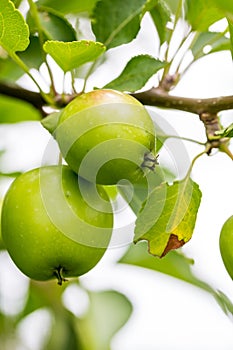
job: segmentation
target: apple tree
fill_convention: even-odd
[[[233,304],[220,285],[217,289],[206,279],[199,277],[193,270],[194,261],[187,248],[192,246],[205,190],[192,175],[201,158],[206,165],[211,156],[217,169],[219,157],[233,161],[231,139],[233,135],[233,95],[223,93],[205,97],[193,94],[192,89],[185,91],[181,88],[187,74],[196,68],[200,86],[202,82],[201,63],[207,58],[217,70],[217,54],[225,53],[229,63],[233,56],[233,2],[228,0],[115,0],[62,1],[48,0],[0,0],[0,132],[15,130],[18,140],[3,138],[0,144],[0,199],[1,207],[0,276],[7,272],[9,280],[17,279],[22,295],[18,306],[12,309],[0,300],[0,349],[26,348],[20,335],[21,326],[33,315],[46,310],[49,320],[46,335],[41,328],[37,349],[110,350],[113,336],[129,321],[134,308],[134,302],[121,286],[96,290],[88,287],[88,281],[102,265],[112,261],[124,271],[130,266],[135,270],[170,276],[204,291],[226,315],[232,317]],[[218,240],[222,266],[226,275],[233,279],[233,212],[221,224]],[[47,145],[39,150],[39,156],[32,154],[26,166],[17,163],[17,154],[20,137],[30,138],[30,128],[36,126],[39,137],[46,138]],[[203,130],[201,138],[194,138],[176,129],[176,117],[185,122],[191,131],[198,124]],[[87,305],[82,314],[76,313],[71,303]],[[203,236],[208,233],[208,222],[202,229]],[[212,201],[218,202],[213,184]],[[230,198],[231,183],[229,183],[229,193],[225,193],[226,201]],[[0,285],[0,298],[7,292]],[[32,152],[37,141],[30,139]],[[212,178],[206,170],[206,182]],[[195,145],[190,153],[189,144]],[[142,35],[145,28],[150,30]]]

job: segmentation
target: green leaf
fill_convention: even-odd
[[[5,149],[0,149],[0,162],[1,160],[2,155],[3,156],[6,151]]]
[[[107,191],[108,196],[112,201],[116,200],[116,198],[118,194],[117,186],[115,185],[107,185],[109,186],[104,186],[106,193]]]
[[[45,342],[43,349],[56,350],[62,350],[66,349],[73,350],[77,349],[81,350],[85,349],[80,342],[79,325],[79,319],[77,318],[62,305],[62,293],[65,288],[58,288],[55,282],[39,283],[41,282],[30,281],[27,300],[23,311],[17,316],[17,324],[33,312],[44,309],[49,311],[54,321],[51,325],[52,326],[49,333],[49,338]]]
[[[80,322],[78,318],[74,318],[76,317],[68,311],[64,309],[61,313],[55,312],[55,317],[50,334],[50,337],[46,345],[43,349],[56,350],[62,350],[66,349],[73,350],[88,350],[91,348],[86,346],[89,341],[88,337],[89,337],[89,331],[85,328],[80,330]],[[84,337],[84,342],[81,341]]]
[[[153,120],[154,126],[155,124],[156,134],[156,148],[157,152],[163,147],[164,143],[169,137],[170,136],[166,134],[161,128],[155,120]],[[170,183],[170,180],[169,181]]]
[[[96,40],[101,42],[105,44],[108,49],[127,43],[133,40],[136,36],[140,28],[141,13],[146,2],[146,0],[136,0],[132,1],[118,0],[113,1],[111,0],[103,0],[98,2],[93,12],[92,21],[92,29],[96,37]]]
[[[58,309],[63,313],[63,308],[61,305],[61,297],[65,287],[57,288],[56,282],[52,281],[48,281],[45,283],[37,282],[39,281],[29,280],[29,286],[27,296],[24,307],[21,313],[18,315],[17,322],[19,322],[25,317],[37,310],[43,308],[47,308],[54,312],[55,317]]]
[[[43,54],[39,41],[39,39],[37,36],[34,36],[30,37],[30,43],[26,50],[17,54],[20,58],[29,68],[33,68],[38,69],[44,61]],[[5,57],[7,58],[0,58],[0,80],[14,83],[18,79],[25,73],[10,57]]]
[[[172,251],[162,259],[155,257],[148,253],[147,248],[147,242],[141,242],[136,245],[132,245],[126,253],[119,262],[125,264],[135,265],[139,267],[150,269],[173,277],[193,285],[200,288],[209,293],[214,297],[225,314],[233,314],[233,304],[225,294],[218,290],[219,291],[214,290],[209,284],[196,277],[192,271],[192,267],[194,264],[194,260],[186,257],[185,255],[180,252],[176,251]]]
[[[209,54],[221,51],[227,50],[231,50],[231,46],[230,41],[227,37],[223,36],[222,35],[221,39],[220,39],[211,45],[211,49],[210,50],[207,54]]]
[[[180,2],[180,0],[166,0],[164,1],[171,11],[171,12],[175,14],[177,10],[178,6]]]
[[[90,13],[93,9],[95,5],[98,0],[84,0],[86,1],[80,0],[70,0],[66,1],[52,0],[40,0],[36,3],[41,7],[42,6],[44,7],[53,9],[63,14],[76,13],[84,12],[88,12]]]
[[[60,16],[47,12],[39,12],[39,16],[41,24],[43,28],[44,33],[49,40],[70,41],[74,41],[78,38],[76,38],[76,33],[72,26],[64,17]]]
[[[226,315],[233,315],[233,305],[229,298],[222,292],[219,290],[213,294],[213,295],[221,308]]]
[[[80,66],[88,62],[96,60],[100,55],[104,53],[106,47],[101,43],[92,41],[82,40],[80,41],[67,42],[51,41],[47,41],[43,46],[46,53],[50,54],[57,64],[62,68],[65,73]]]
[[[41,123],[44,128],[52,134],[53,134],[57,127],[60,116],[62,112],[62,110],[59,110],[61,111],[51,113],[51,114],[41,120]]]
[[[27,25],[21,13],[16,9],[15,9],[14,5],[11,1],[7,0],[1,0],[0,5],[0,14],[1,12],[0,21],[0,44],[10,55],[18,51],[24,51],[29,44],[29,30]]]
[[[90,331],[88,335],[89,340],[94,342],[92,346],[87,349],[103,350],[110,350],[110,342],[113,336],[128,320],[132,312],[132,306],[128,299],[122,294],[118,292],[109,290],[111,291],[95,292],[89,292],[90,302],[90,308],[88,313],[85,319],[85,322],[88,323]]]
[[[29,68],[34,68],[39,69],[39,68],[44,61],[43,52],[40,45],[39,38],[36,36],[31,36],[30,39],[30,43],[26,50],[22,52],[18,53],[18,55]]]
[[[16,8],[18,8],[22,1],[23,0],[12,0],[12,1],[14,4]]]
[[[0,170],[0,178],[3,177],[11,177],[15,178],[23,173],[19,172],[13,172],[9,173],[1,172]]]
[[[233,123],[226,128],[222,130],[218,131],[215,132],[215,135],[223,137],[227,137],[232,138],[233,136]]]
[[[176,176],[168,169],[159,165],[157,165],[154,173],[150,171],[141,181],[130,185],[122,183],[117,185],[118,190],[122,196],[127,202],[137,217],[142,208],[143,204],[146,200],[151,192],[160,185],[165,182],[172,183],[175,179]],[[165,133],[154,119],[153,122],[155,126],[156,134],[156,151],[159,155],[158,151],[160,150],[163,145],[165,141],[169,136]]]
[[[7,57],[8,58],[0,58],[0,80],[8,83],[12,82],[13,84],[18,79],[24,74],[24,72],[11,58]]]
[[[153,255],[161,257],[168,253],[170,250],[179,248],[191,238],[195,225],[197,213],[201,199],[201,192],[197,184],[188,177],[181,181],[176,182],[170,186],[165,183],[154,189],[150,194],[138,216],[136,221],[135,236],[134,241],[144,240],[148,240],[149,252]]]
[[[37,286],[36,284],[34,285],[32,281],[29,285],[29,288],[26,302],[23,310],[18,320],[19,321],[28,315],[37,310],[45,307],[49,307],[50,306],[48,301],[44,296],[43,294]]]
[[[41,116],[38,110],[33,107],[28,103],[14,98],[1,95],[0,96],[0,124],[3,123],[15,123],[23,121],[33,121],[40,120]]]
[[[216,4],[214,0],[187,0],[186,2],[187,6],[186,11],[186,17],[188,21],[191,25],[193,30],[203,31],[207,31],[210,25],[223,18],[224,14],[219,8]]]
[[[119,77],[118,77],[106,85],[105,84],[105,88],[115,89],[121,91],[133,92],[138,90],[142,88],[146,83],[150,77],[156,73],[162,68],[166,65],[166,63],[152,57],[148,55],[140,55],[134,57],[129,61]]]
[[[122,263],[134,265],[146,268],[163,273],[168,275],[179,279],[183,281],[191,283],[201,287],[206,285],[198,280],[191,272],[191,267],[194,263],[194,260],[186,257],[185,255],[180,252],[176,251],[172,251],[162,259],[157,258],[148,253],[147,248],[147,242],[141,242],[136,245],[132,245],[125,255],[121,259],[119,262]]]
[[[194,57],[195,61],[196,60],[208,54],[219,51],[225,50],[229,50],[230,48],[230,43],[229,39],[225,37],[222,33],[216,32],[211,32],[207,31],[209,32],[202,32],[197,34],[199,35],[196,35],[196,39],[192,44],[190,48]],[[208,44],[210,47],[207,53],[204,49],[207,46]]]
[[[43,31],[44,36],[46,40],[70,41],[74,41],[78,38],[76,38],[76,33],[72,26],[65,17],[59,14],[55,14],[48,11],[39,11],[38,14],[41,27]],[[27,21],[31,32],[33,34],[37,33],[37,26],[30,12],[29,13],[27,17]]]
[[[171,12],[166,3],[162,0],[149,0],[145,6],[145,10],[150,12],[153,21],[158,33],[160,41],[160,45],[161,45],[166,41],[169,30],[166,26],[171,17]]]
[[[155,172],[150,172],[144,177],[142,181],[129,185],[126,183],[125,185],[122,180],[121,184],[117,185],[118,190],[122,196],[127,202],[136,215],[140,212],[143,203],[148,197],[151,192],[162,183],[167,180],[167,170],[159,166],[157,166]],[[174,175],[169,174],[174,180]]]
[[[213,0],[214,4],[220,9],[218,10],[222,10],[225,14],[227,18],[228,17],[232,19],[233,21],[233,1],[231,0]]]

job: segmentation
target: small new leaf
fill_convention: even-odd
[[[100,55],[104,53],[106,47],[101,43],[92,41],[84,40],[79,41],[68,42],[54,41],[46,41],[43,47],[46,53],[50,54],[50,55],[62,69],[65,72],[72,70],[88,62],[96,60]]]
[[[135,243],[141,240],[148,240],[149,252],[153,255],[161,257],[165,256],[170,250],[179,248],[189,240],[192,236],[201,199],[201,192],[197,184],[188,177],[181,181],[176,182],[170,186],[168,184],[164,183],[153,190],[145,202],[137,218],[135,232]]]
[[[218,131],[215,132],[215,133],[217,136],[226,137],[232,138],[233,136],[233,123],[226,128],[222,130]]]
[[[149,78],[159,71],[162,67],[163,69],[167,62],[162,62],[148,55],[140,55],[134,57],[129,61],[124,69],[120,75],[115,79],[106,85],[105,84],[105,88],[115,89],[121,91],[134,92],[140,89],[145,85]]]
[[[1,0],[0,3],[0,44],[10,55],[18,51],[24,51],[29,44],[29,30],[27,25],[21,13],[15,7],[12,1],[6,0]]]

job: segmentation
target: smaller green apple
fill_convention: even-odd
[[[37,280],[46,280],[57,278],[60,285],[68,277],[82,276],[96,265],[105,253],[111,237],[113,224],[113,215],[108,197],[102,186],[96,186],[80,178],[68,166],[47,166],[38,169],[34,169],[19,176],[11,185],[4,199],[2,211],[2,220],[1,224],[3,241],[12,259],[21,271],[30,278]]]
[[[220,248],[220,252],[226,269],[232,279],[233,279],[233,216],[231,216],[224,224],[221,230],[219,241]]]
[[[1,230],[1,217],[2,205],[2,201],[0,198],[0,250],[4,249],[4,244],[2,239]]]

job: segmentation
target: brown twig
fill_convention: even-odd
[[[42,96],[39,93],[24,89],[16,85],[12,85],[5,83],[1,82],[0,85],[0,94],[16,98],[22,100],[23,100],[33,105],[33,106],[41,111],[42,107],[47,104],[46,103]]]
[[[168,109],[175,109],[190,112],[199,115],[203,113],[210,113],[215,114],[221,111],[226,110],[233,109],[233,96],[225,96],[209,98],[190,98],[178,96],[174,96],[163,90],[159,88],[150,88],[152,89],[143,92],[137,93],[132,93],[131,95],[140,101],[145,105],[155,106]],[[2,94],[20,99],[25,101],[33,105],[33,106],[43,112],[43,108],[46,104],[46,102],[40,94],[20,87],[16,85],[11,85],[4,83],[0,83],[0,94]],[[59,96],[56,96],[56,101],[55,101],[58,105],[62,104],[62,106],[69,103],[75,96],[75,95],[71,96],[67,96],[65,100],[63,96],[62,102],[59,100]]]
[[[134,97],[139,100],[142,104],[170,109],[175,109],[190,112],[199,115],[205,112],[212,113],[217,113],[221,111],[226,110],[233,109],[233,96],[225,96],[209,98],[190,98],[175,96],[169,94],[165,91],[159,88],[150,88],[152,89],[143,92],[130,94]]]

